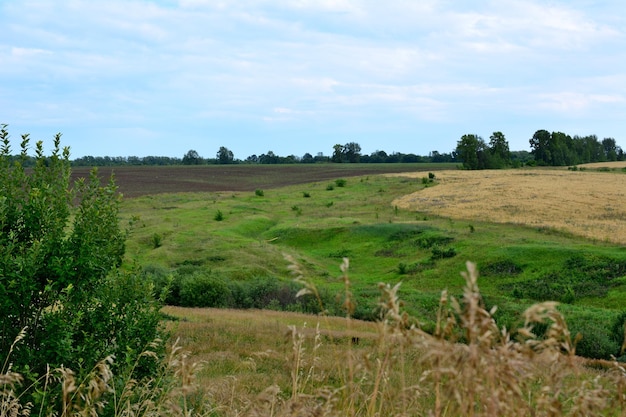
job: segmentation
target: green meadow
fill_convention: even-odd
[[[460,299],[466,281],[459,275],[468,260],[477,264],[480,276],[478,282],[486,307],[498,306],[495,316],[499,327],[518,328],[525,308],[538,301],[557,300],[573,335],[581,334],[576,351],[583,356],[608,359],[612,355],[619,356],[623,339],[624,305],[626,298],[626,250],[618,246],[589,240],[544,228],[454,220],[396,208],[392,204],[393,199],[427,187],[437,187],[437,177],[426,172],[420,179],[382,175],[353,177],[244,192],[183,193],[151,195],[124,200],[122,211],[124,220],[130,222],[125,264],[127,268],[138,268],[145,277],[153,280],[158,291],[168,291],[167,303],[190,307],[258,308],[307,312],[327,311],[332,315],[343,315],[341,292],[346,291],[340,264],[349,259],[350,290],[354,301],[353,318],[375,320],[378,314],[379,284],[401,284],[399,294],[407,311],[425,331],[433,331],[442,289]],[[304,278],[319,290],[319,299],[298,299],[294,296],[302,286],[293,282],[294,262]]]

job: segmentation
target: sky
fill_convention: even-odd
[[[530,150],[528,139],[539,129],[583,136],[594,134],[601,140],[609,136],[626,149],[626,2],[622,0],[240,0],[49,0],[0,0],[0,124],[7,124],[17,152],[21,135],[29,132],[32,141],[43,140],[48,148],[57,132],[62,133],[62,145],[70,146],[72,158],[87,156],[182,156],[192,148],[205,158],[214,158],[221,145],[229,148],[239,160],[271,151],[278,155],[332,154],[334,144],[359,143],[365,155],[379,150],[427,155],[432,151],[452,152],[463,134],[478,134],[488,142],[492,132],[503,132],[512,150]]]

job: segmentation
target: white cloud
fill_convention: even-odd
[[[592,121],[600,117],[596,111],[604,110],[603,116],[623,114],[626,94],[624,7],[618,0],[587,8],[582,1],[496,0],[481,2],[454,2],[438,0],[395,0],[387,3],[367,0],[183,0],[175,2],[77,0],[64,2],[26,1],[0,4],[0,24],[5,28],[0,44],[1,97],[22,98],[26,102],[2,107],[10,110],[5,117],[36,121],[47,120],[125,124],[138,129],[170,119],[170,123],[252,123],[263,121],[287,124],[306,133],[321,126],[339,136],[354,127],[374,131],[380,124],[443,129],[445,121],[475,130],[474,124],[498,122],[520,114],[532,131],[538,113]]]

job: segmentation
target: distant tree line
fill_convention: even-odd
[[[224,146],[220,147],[216,154],[215,158],[206,158],[200,155],[197,151],[192,149],[185,153],[182,158],[172,157],[158,157],[154,156],[140,157],[135,156],[123,157],[103,157],[87,156],[74,159],[72,163],[76,166],[128,166],[151,165],[177,165],[238,164],[285,164],[342,163],[406,163],[457,162],[454,153],[441,153],[433,150],[428,156],[396,152],[389,154],[381,150],[377,150],[368,155],[361,153],[361,146],[355,142],[350,142],[344,145],[334,145],[332,156],[327,156],[320,152],[314,156],[307,152],[301,157],[296,155],[280,156],[271,151],[259,155],[253,154],[242,160],[236,158],[231,150]],[[25,165],[30,164],[26,160]]]
[[[339,144],[334,145],[332,155],[328,156],[320,152],[314,156],[309,153],[299,156],[294,155],[280,156],[271,151],[258,155],[254,154],[242,159],[237,159],[231,150],[224,146],[219,148],[214,158],[204,158],[195,150],[189,150],[182,158],[163,156],[116,156],[83,156],[72,161],[72,166],[99,166],[182,165],[233,164],[281,164],[344,163],[461,163],[465,169],[495,169],[528,165],[557,166],[576,165],[581,163],[625,160],[624,151],[618,146],[614,138],[606,138],[601,141],[594,135],[586,136],[570,136],[560,132],[549,132],[545,130],[538,130],[530,140],[531,151],[510,151],[508,142],[502,132],[494,132],[490,137],[488,142],[476,134],[466,134],[462,136],[453,152],[443,153],[435,150],[426,155],[396,152],[388,153],[383,150],[377,150],[369,154],[363,154],[361,147],[357,142],[349,142],[343,145]],[[36,161],[33,157],[14,156],[25,167],[33,166]]]
[[[561,132],[553,132],[551,133],[546,130],[537,130],[530,140],[531,152],[535,160],[538,165],[553,166],[563,166],[597,162],[616,161],[620,161],[624,160],[624,152],[621,147],[617,146],[615,139],[611,138],[606,138],[601,141],[595,135],[583,136],[570,136]]]
[[[461,137],[453,154],[458,161],[462,162],[464,169],[497,169],[524,165],[559,166],[574,165],[588,163],[624,160],[624,153],[613,138],[606,138],[600,142],[595,135],[581,137],[577,136],[572,137],[561,132],[555,132],[551,133],[545,130],[538,130],[529,141],[531,148],[530,152],[520,151],[511,153],[507,140],[502,132],[494,132],[487,144],[480,136],[473,134],[466,134]]]

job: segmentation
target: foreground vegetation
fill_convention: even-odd
[[[591,369],[574,356],[574,341],[564,319],[551,301],[534,305],[523,312],[521,327],[512,332],[498,328],[493,318],[494,308],[487,310],[479,291],[475,266],[468,262],[463,291],[458,299],[444,291],[440,296],[435,331],[431,334],[424,332],[404,310],[398,295],[398,286],[380,285],[380,319],[375,324],[354,321],[350,314],[353,305],[347,258],[341,263],[345,318],[223,310],[166,308],[171,330],[203,363],[195,362],[175,344],[159,375],[139,383],[130,379],[121,387],[111,384],[109,364],[104,360],[87,380],[80,382],[67,370],[58,370],[63,399],[60,416],[100,415],[98,404],[103,393],[110,393],[115,400],[114,416],[160,415],[211,416],[426,416],[626,416],[626,369],[617,362],[598,362]],[[18,374],[4,372],[0,389],[0,414],[5,415],[37,413],[29,405],[20,403]],[[318,291],[303,275],[299,265],[293,262],[290,268],[295,279],[310,296]]]
[[[119,270],[124,254],[126,234],[119,221],[120,198],[113,181],[103,187],[95,171],[88,178],[72,183],[68,148],[61,148],[60,135],[56,135],[51,155],[45,156],[42,141],[35,145],[35,166],[27,171],[20,162],[29,152],[29,136],[22,136],[20,150],[21,158],[11,158],[11,144],[6,126],[0,125],[0,289],[0,357],[2,361],[0,387],[4,395],[0,399],[0,416],[28,413],[32,408],[45,415],[58,411],[66,399],[67,391],[89,379],[88,398],[81,398],[87,408],[111,413],[113,406],[108,392],[92,393],[102,384],[123,385],[125,380],[151,377],[156,373],[164,346],[156,341],[160,334],[160,302],[153,296],[153,287],[134,270]],[[13,397],[12,389],[18,382],[25,385],[18,398]],[[151,355],[141,354],[148,345],[152,346]],[[67,386],[56,384],[57,378],[63,378]]]

